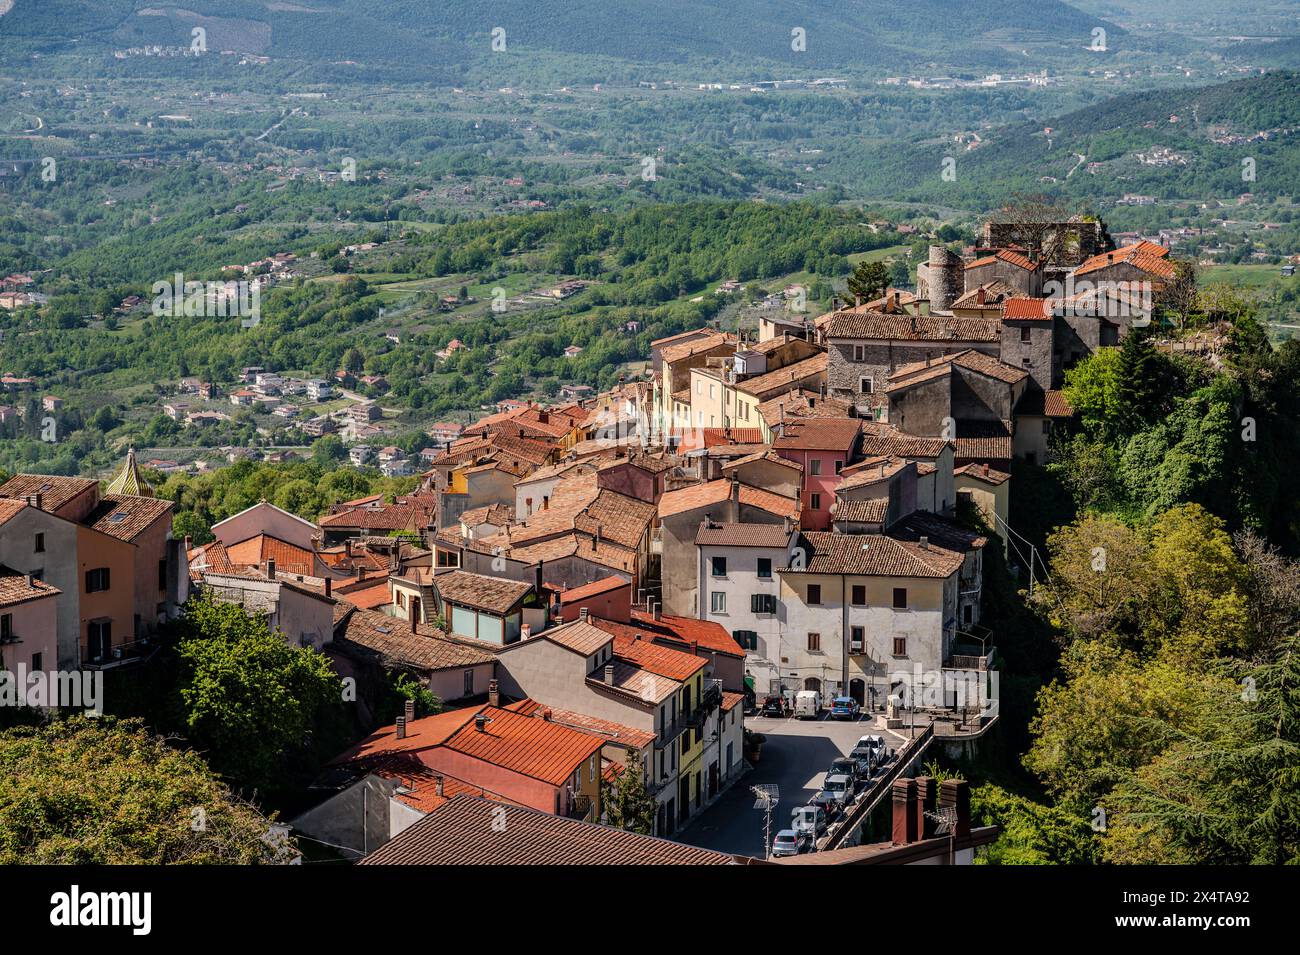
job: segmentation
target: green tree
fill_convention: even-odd
[[[977,864],[1002,865],[1058,865],[1091,864],[1097,861],[1097,843],[1086,816],[1060,808],[1041,805],[990,783],[972,788],[971,799],[972,820],[979,826],[996,825],[1001,829],[998,839],[977,860]]]
[[[285,787],[286,755],[301,753],[311,747],[317,728],[329,718],[331,709],[342,705],[342,685],[324,656],[314,649],[291,646],[282,634],[268,630],[265,618],[249,616],[239,605],[222,603],[206,596],[188,600],[176,649],[180,669],[175,690],[181,724],[190,740],[207,753],[213,768],[243,788],[275,791]]]
[[[278,861],[276,852],[264,839],[271,822],[232,794],[195,752],[172,747],[138,720],[78,716],[35,727],[20,727],[0,733],[0,864],[95,864],[99,865],[203,863],[240,865]]]
[[[642,777],[639,760],[631,758],[613,786],[602,779],[602,802],[610,824],[619,828],[648,835],[653,832],[658,803],[647,790]]]
[[[862,302],[868,302],[881,297],[888,286],[890,275],[889,267],[885,263],[878,261],[870,262],[859,262],[847,281],[848,290],[851,295],[860,298]]]

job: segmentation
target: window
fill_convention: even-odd
[[[814,493],[810,495],[810,506],[812,510],[817,511],[821,510],[821,493]]]
[[[464,674],[464,680],[463,684],[464,692],[464,696],[470,696],[474,695],[474,671],[471,669],[467,669]]]
[[[727,574],[727,560],[725,556],[715,556],[711,558],[711,572],[714,577],[725,577]]]
[[[821,652],[820,641],[820,634],[815,632],[809,632],[807,635],[807,647],[809,652]]]
[[[34,552],[41,553],[45,551],[45,537],[44,533],[35,533]]]
[[[867,602],[865,585],[853,585],[851,589],[851,603],[856,606],[865,606]]]
[[[31,671],[38,672],[42,670],[43,658],[42,653],[36,653],[32,655]]]
[[[810,461],[810,474],[816,476],[821,474],[821,467],[822,463],[820,459],[815,458]]]
[[[111,622],[106,620],[89,621],[87,628],[88,648],[89,659],[93,662],[104,660],[109,656],[111,648]]]
[[[820,605],[822,601],[821,598],[821,586],[818,584],[809,584],[807,588],[807,603],[811,605]]]
[[[9,642],[13,637],[13,614],[0,615],[0,642]]]
[[[863,626],[851,626],[851,650],[857,651],[861,651],[863,647],[865,638],[865,631]]]
[[[688,751],[690,746],[690,732],[686,732],[681,735],[680,750],[681,754],[685,755]]]
[[[1029,343],[1031,340],[1031,328],[1027,326],[1023,326],[1020,330],[1020,341],[1023,343]]]
[[[711,592],[710,599],[711,612],[717,614],[726,614],[726,592]]]
[[[715,385],[711,383],[709,386],[709,398],[712,399],[716,398],[715,389]]]
[[[859,345],[855,345],[853,348],[853,361],[857,363],[861,363],[865,361],[865,346]]]
[[[907,656],[907,645],[905,637],[893,637],[893,655],[897,657],[903,657]]]
[[[972,621],[972,607],[970,604],[966,604],[963,608],[963,613],[964,621],[968,626]]]
[[[593,755],[589,760],[589,781],[594,782],[596,777],[596,756]]]
[[[750,630],[737,630],[733,632],[733,637],[739,646],[743,649],[749,651],[757,650],[757,632]]]
[[[865,376],[860,378],[860,392],[864,394],[870,394],[874,393],[874,378]]]
[[[834,463],[834,473],[837,475],[841,474],[844,464],[843,460],[836,459]]]
[[[703,391],[703,385],[702,381],[697,380],[695,390],[697,395],[702,395]]]
[[[85,585],[87,593],[92,593],[106,591],[110,589],[110,575],[109,568],[98,568],[86,572],[86,581]]]
[[[906,609],[908,606],[907,588],[893,588],[893,601],[892,605],[894,609]]]
[[[772,560],[769,558],[758,558],[756,563],[757,567],[757,576],[762,579],[770,579],[772,576]]]
[[[776,597],[772,594],[751,594],[751,613],[758,614],[776,614]]]

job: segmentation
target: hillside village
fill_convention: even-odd
[[[289,644],[321,650],[337,673],[361,685],[359,724],[375,726],[365,687],[393,672],[410,674],[443,702],[442,713],[416,718],[414,708],[338,754],[318,783],[318,802],[291,822],[296,832],[358,859],[413,861],[447,838],[467,853],[480,851],[469,795],[535,810],[534,861],[572,841],[571,824],[605,820],[609,787],[633,772],[654,802],[651,834],[682,841],[662,861],[733,861],[744,853],[704,848],[691,825],[761,765],[761,741],[746,718],[831,709],[882,740],[857,795],[823,801],[834,822],[789,861],[910,861],[951,848],[913,807],[952,806],[963,859],[997,833],[971,829],[966,785],[901,778],[929,745],[974,745],[998,717],[998,633],[981,600],[989,548],[1029,575],[1008,547],[1012,460],[1046,463],[1051,435],[1074,415],[1061,390],[1065,370],[1145,325],[1178,274],[1168,248],[1143,239],[1118,247],[1097,221],[987,223],[979,246],[960,254],[933,245],[912,292],[887,287],[874,301],[844,301],[818,317],[773,310],[752,335],[701,327],[653,342],[647,372],[598,395],[575,390],[557,404],[510,401],[470,425],[435,425],[418,457],[384,445],[376,403],[361,399],[305,423],[311,434],[343,433],[353,465],[378,464],[385,476],[419,475],[417,488],[388,501],[381,494],[337,504],[314,522],[263,501],[212,526],[210,544],[172,537],[172,503],[154,497],[141,470],[168,468],[130,453],[111,482],[21,473],[0,486],[0,614],[8,663],[109,671],[147,660],[164,625],[197,593],[264,615]],[[226,400],[291,408],[290,395],[320,402],[353,387],[382,393],[382,380],[302,381],[250,366]],[[196,427],[219,412],[189,408],[185,398],[219,399],[215,384],[189,378],[165,413]],[[862,827],[869,802],[890,791],[896,808],[892,846],[869,842]],[[373,818],[353,811],[363,797],[383,807]]]

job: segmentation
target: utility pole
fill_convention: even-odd
[[[775,784],[759,784],[750,787],[756,798],[754,808],[763,810],[765,814],[763,852],[762,859],[767,860],[770,856],[772,811],[779,801],[779,787]]]

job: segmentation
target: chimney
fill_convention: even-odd
[[[731,510],[731,520],[738,523],[740,519],[739,506],[740,508],[740,482],[733,477],[731,484],[730,492]]]
[[[34,588],[36,579],[34,573],[28,572],[26,575],[26,580],[28,588]]]
[[[184,546],[187,553],[192,547],[192,538],[189,534],[184,537]]]
[[[345,553],[346,557],[350,558],[353,556],[352,551],[352,539],[348,537],[345,541]]]
[[[404,717],[405,721],[408,725],[415,720],[415,702],[411,699],[407,699],[404,704]]]
[[[276,563],[274,559],[268,559],[266,563],[266,576],[272,580],[276,579]]]
[[[475,716],[475,729],[481,733],[486,733],[486,728],[488,721],[488,717],[484,714],[480,713]]]
[[[324,579],[324,594],[326,598],[332,598],[332,579],[327,576]]]
[[[579,621],[585,623],[589,621],[589,607],[584,606],[579,609]]]
[[[544,721],[551,722],[553,714],[551,708],[546,708],[541,711],[541,716]]]
[[[411,632],[413,633],[417,632],[417,624],[416,605],[414,600],[408,600],[408,613]]]
[[[792,529],[792,523],[789,516],[785,515],[783,518],[783,530],[786,535],[789,535]]]
[[[496,679],[489,680],[488,693],[488,704],[493,707],[500,707],[500,702],[499,685]]]
[[[986,292],[984,287],[980,286],[977,291],[977,304],[982,306],[982,305],[986,304]]]
[[[915,842],[917,838],[916,824],[917,784],[915,779],[895,779],[892,788],[893,811],[892,816],[892,841],[895,846],[907,845]]]
[[[364,580],[366,575],[366,568],[363,566],[358,566],[356,570],[356,576],[358,581]]]
[[[662,620],[662,605],[660,602],[656,601],[654,605],[653,618],[656,622]]]
[[[984,462],[983,467],[983,472],[984,476],[988,476],[990,468],[988,464]]]
[[[614,665],[612,664],[606,664],[604,668],[604,682],[608,685],[613,685],[614,681]]]
[[[36,493],[33,497],[33,506],[39,510],[43,509],[43,493]]]
[[[926,839],[934,837],[937,824],[934,816],[937,805],[937,784],[934,778],[926,776],[917,779],[916,828],[919,839]]]
[[[407,734],[407,725],[405,716],[399,716],[396,720],[395,727],[397,739],[405,739]]]
[[[436,779],[435,784],[436,794],[440,797],[445,796],[445,784],[444,777],[438,776]]]
[[[943,809],[950,809],[955,811],[954,835],[958,838],[969,836],[971,829],[970,804],[970,793],[968,781],[961,779],[948,779],[941,782],[939,794],[939,806]]]
[[[929,539],[927,535],[921,535],[919,539],[919,545],[921,549],[928,550],[929,546]]]
[[[862,303],[861,296],[855,294],[855,307],[860,307]]]

